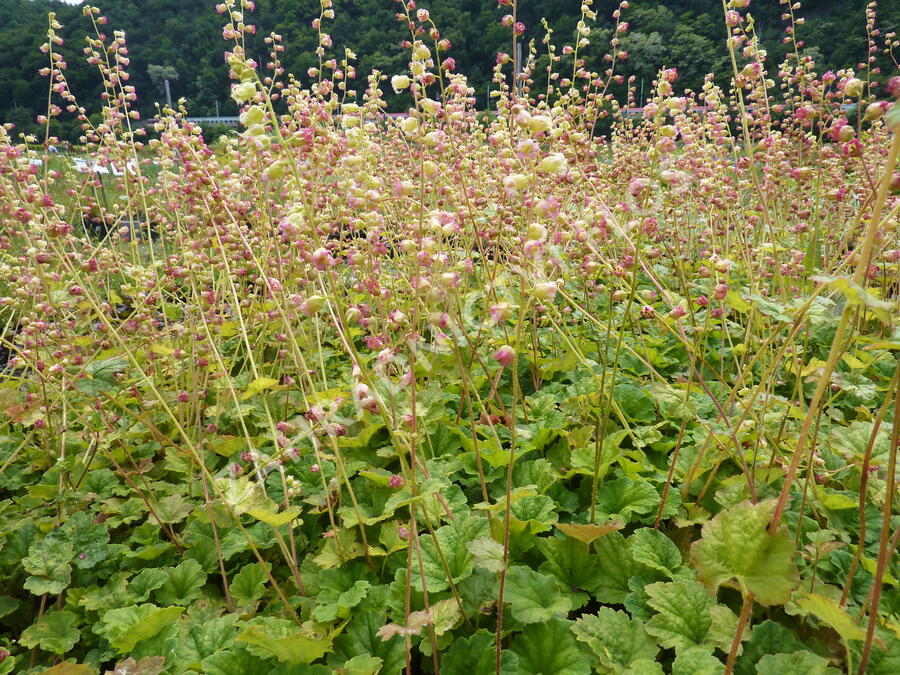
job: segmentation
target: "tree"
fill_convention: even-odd
[[[171,106],[172,103],[170,89],[170,80],[178,80],[179,74],[175,67],[151,64],[147,68],[148,74],[155,86],[166,94],[167,105]]]

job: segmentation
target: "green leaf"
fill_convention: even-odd
[[[642,528],[635,531],[627,540],[631,554],[635,561],[664,574],[671,579],[675,579],[675,574],[682,566],[682,559],[681,554],[676,545],[663,533],[653,528]]]
[[[471,515],[456,520],[436,530],[434,539],[431,535],[425,535],[420,538],[420,545],[426,585],[429,592],[437,592],[449,588],[449,581],[435,543],[439,544],[454,584],[470,576],[474,568],[474,557],[467,547],[468,542],[489,535],[489,524],[486,518]],[[413,587],[422,588],[422,582],[418,564],[413,566],[411,578]]]
[[[595,542],[596,556],[598,560],[601,577],[597,585],[592,592],[601,603],[621,604],[631,592],[628,582],[639,570],[629,551],[626,541],[622,534],[618,532],[613,532]]]
[[[850,400],[855,404],[861,404],[869,406],[875,406],[878,402],[878,388],[874,382],[860,372],[834,372],[831,377],[832,382],[840,387],[841,393],[850,396]]]
[[[350,580],[350,586],[327,586],[323,588],[316,599],[317,606],[313,611],[313,617],[316,621],[323,622],[333,621],[339,617],[345,617],[349,615],[348,610],[358,605],[365,597],[371,584],[366,580]],[[323,570],[323,576],[330,572],[339,572],[343,570]]]
[[[871,652],[867,675],[896,675],[900,670],[900,637],[888,633],[885,637],[885,649],[878,645],[874,645]]]
[[[119,385],[116,379],[116,374],[124,371],[128,366],[128,360],[123,357],[114,357],[107,359],[93,362],[87,365],[84,370],[88,377],[75,380],[75,388],[88,395],[95,396],[102,392],[117,389]]]
[[[200,668],[205,658],[231,647],[237,634],[237,625],[239,618],[235,613],[191,624],[187,629],[180,631],[176,645],[168,649],[173,670],[186,672]]]
[[[397,639],[385,641],[377,634],[379,628],[387,623],[385,614],[371,609],[362,609],[353,613],[351,621],[344,632],[335,639],[334,646],[335,658],[339,664],[360,655],[367,655],[379,658],[384,662],[381,672],[386,674],[400,673],[405,663],[405,653],[403,641]]]
[[[624,675],[664,675],[664,671],[662,665],[655,661],[647,659],[639,659],[632,663],[630,667],[623,671]]]
[[[99,623],[95,625],[94,630],[97,634],[107,639],[112,647],[121,653],[127,654],[141,641],[152,637],[178,619],[185,610],[181,607],[172,607],[160,608],[150,604],[143,604],[119,609],[108,610],[101,617]]]
[[[707,642],[718,647],[723,651],[727,653],[732,643],[737,628],[738,616],[728,607],[721,604],[716,604],[710,608],[710,614],[712,622]],[[745,640],[747,636],[745,632],[741,639]]]
[[[894,308],[894,303],[889,301],[879,299],[870,293],[862,286],[855,283],[849,278],[830,275],[816,275],[809,278],[841,293],[846,298],[848,305],[862,305],[872,311],[881,322],[890,327],[892,322],[891,318]]]
[[[498,572],[504,569],[504,546],[492,538],[487,537],[480,537],[467,543],[466,547],[473,556],[475,565],[491,572]]]
[[[787,628],[771,620],[767,620],[753,627],[750,637],[735,665],[735,674],[740,675],[753,675],[755,671],[755,665],[764,654],[790,653],[802,649],[803,645]]]
[[[22,561],[22,566],[31,575],[24,582],[24,587],[35,595],[52,594],[59,594],[68,586],[71,580],[71,561],[75,555],[75,549],[71,542],[64,540],[58,531],[48,535],[40,540],[35,541],[28,547],[28,555]]]
[[[273,661],[253,654],[242,648],[220,650],[203,659],[201,666],[204,675],[247,675],[251,673],[271,673]]]
[[[701,647],[694,647],[685,650],[678,654],[673,664],[672,675],[721,675],[724,671],[725,666],[722,662],[709,653],[709,650]]]
[[[743,298],[753,301],[753,306],[759,313],[772,318],[778,321],[788,323],[793,321],[793,318],[788,312],[787,308],[781,304],[754,294],[745,294]]]
[[[648,388],[665,418],[680,421],[691,421],[696,418],[697,412],[689,397],[668,383],[662,382],[656,382]]]
[[[230,592],[233,599],[241,606],[251,605],[265,594],[265,584],[267,580],[266,570],[271,570],[271,563],[256,563],[244,565],[231,581]]]
[[[507,571],[504,601],[510,604],[513,617],[524,624],[543,622],[558,614],[565,615],[571,608],[571,601],[563,595],[555,580],[551,577],[536,572],[524,566],[513,566]]]
[[[496,639],[494,635],[482,629],[467,637],[460,637],[454,640],[450,648],[441,656],[440,663],[442,675],[481,675],[495,672],[495,649]],[[501,652],[501,675],[516,675],[520,673],[517,654],[503,648]]]
[[[555,512],[555,503],[548,495],[531,495],[520,498],[511,504],[511,514],[520,521],[529,523],[531,527],[531,532],[536,533],[548,530],[558,520],[558,516]]]
[[[829,598],[813,593],[804,592],[797,595],[793,598],[804,614],[811,614],[832,628],[844,640],[864,640],[866,635],[865,629],[858,625],[846,610]]]
[[[646,590],[647,586],[657,581],[656,575],[648,576],[642,574],[637,576],[633,576],[628,579],[628,588],[630,592],[625,598],[623,603],[626,609],[633,616],[642,620],[647,621],[653,616],[654,612],[648,603],[649,597]]]
[[[362,601],[371,585],[372,578],[368,569],[359,563],[350,563],[342,567],[323,570],[318,575],[319,592],[316,601],[317,606],[313,611],[317,621],[331,621],[338,616],[345,617],[349,615],[349,610],[357,605]]]
[[[132,579],[128,584],[127,591],[131,596],[135,598],[135,602],[143,602],[147,600],[151,592],[163,586],[169,578],[165,570],[157,568],[149,568],[143,570]]]
[[[656,582],[647,586],[648,605],[659,613],[651,617],[646,626],[647,632],[657,638],[660,645],[666,648],[674,648],[679,652],[690,647],[703,645],[707,643],[712,622],[710,609],[714,604],[707,589],[700,583],[693,581]]]
[[[344,675],[377,675],[381,669],[383,662],[380,658],[368,655],[359,655],[345,662],[343,669]]]
[[[128,591],[127,572],[115,572],[107,581],[103,587],[91,586],[85,589],[80,589],[81,594],[77,601],[78,605],[90,611],[104,610],[122,607],[132,604],[138,601],[133,593]]]
[[[188,559],[168,571],[168,579],[155,593],[156,598],[159,603],[165,605],[186,605],[199,596],[202,588],[206,581],[207,575],[200,563],[192,559]]]
[[[628,431],[624,429],[618,429],[605,435],[601,448],[599,470],[601,478],[605,474],[608,468],[619,456],[621,443],[628,437]],[[583,474],[593,476],[595,472],[596,462],[596,448],[594,444],[584,444],[573,450],[571,460],[573,468]]]
[[[771,654],[762,656],[756,667],[756,674],[761,675],[790,675],[796,673],[806,675],[825,675],[830,672],[837,674],[837,672],[829,668],[827,660],[808,651],[797,651],[790,654]]]
[[[539,540],[539,547],[547,561],[540,565],[540,570],[552,574],[559,582],[564,590],[568,592],[575,605],[582,606],[589,598],[583,591],[591,591],[603,583],[603,575],[598,557],[590,555],[588,546],[576,539],[568,538],[551,537]]]
[[[829,434],[833,449],[849,462],[862,459],[865,454],[875,426],[873,421],[853,421],[849,426],[833,426]],[[873,457],[879,457],[888,453],[890,446],[890,425],[884,424],[879,427],[871,453]]]
[[[613,667],[626,667],[639,659],[655,659],[659,649],[654,640],[647,634],[641,621],[630,617],[624,612],[601,606],[596,615],[585,615],[575,621],[572,630],[577,640],[586,644],[604,666]]]
[[[178,492],[160,499],[156,507],[156,512],[162,522],[167,523],[177,523],[183,520],[190,514],[194,507],[193,503],[187,500]]]
[[[799,582],[799,575],[793,560],[793,541],[786,528],[781,528],[772,536],[767,529],[775,507],[774,499],[754,504],[743,502],[721,512],[703,525],[701,539],[692,545],[692,557],[701,580],[714,588],[735,579],[744,593],[753,593],[759,603],[766,605],[785,604],[790,598],[791,592]]]
[[[628,521],[632,515],[644,515],[650,513],[658,507],[660,497],[656,490],[649,482],[642,480],[635,481],[626,477],[622,477],[605,485],[600,489],[597,500],[597,507],[602,513]]]
[[[80,632],[76,627],[78,623],[78,617],[70,612],[66,611],[55,611],[45,614],[32,625],[24,630],[20,638],[20,643],[29,648],[39,647],[43,650],[56,654],[63,654],[73,648],[78,642],[80,638]]]
[[[224,477],[215,479],[218,490],[227,504],[233,508],[237,515],[246,513],[253,509],[267,509],[274,510],[269,499],[265,496],[259,483],[247,476],[241,476],[237,478]]]
[[[253,625],[238,634],[236,641],[256,646],[263,651],[257,655],[267,654],[275,657],[278,661],[295,664],[307,664],[321,657],[330,651],[332,639],[326,635],[310,635],[296,629],[295,624],[293,633],[281,636],[272,636],[267,629],[271,626]]]
[[[87,512],[81,511],[71,516],[66,522],[60,535],[70,542],[78,555],[73,557],[73,564],[80,569],[92,569],[105,560],[109,552],[109,533],[106,526],[94,523],[91,516]]]
[[[652,398],[646,394],[642,388],[631,384],[617,384],[613,391],[614,399],[624,413],[632,420],[643,423],[652,423],[656,418],[656,407]]]
[[[20,601],[13,597],[4,595],[0,597],[0,618],[1,618],[15,611],[20,606]]]
[[[544,623],[527,625],[513,640],[511,650],[519,656],[519,672],[531,675],[588,675],[591,671],[590,662],[587,655],[580,649],[571,630],[571,622],[555,617]]]

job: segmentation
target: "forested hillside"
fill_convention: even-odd
[[[155,102],[165,100],[161,84],[149,76],[150,65],[171,67],[178,78],[170,80],[173,98],[185,97],[191,114],[202,115],[220,114],[235,114],[236,108],[227,96],[228,72],[223,60],[222,17],[216,13],[214,0],[105,0],[101,8],[109,18],[108,28],[125,30],[128,41],[131,83],[136,87],[144,116],[152,115]],[[46,34],[48,11],[55,11],[67,40],[64,48],[71,88],[89,108],[98,104],[99,76],[82,58],[83,38],[91,31],[81,8],[50,0],[0,0],[0,119],[26,130],[46,107],[48,82],[38,74],[48,58],[38,50]],[[679,68],[679,87],[697,87],[706,72],[727,73],[724,30],[720,0],[634,0],[622,17],[630,25],[620,44],[628,53],[628,59],[617,64],[617,73],[634,77],[638,93],[642,79],[648,84],[661,66]],[[450,53],[478,91],[479,108],[486,106],[492,66],[498,51],[507,48],[508,32],[499,21],[505,12],[492,0],[433,0],[422,3],[453,47]],[[364,76],[374,68],[389,74],[403,70],[408,56],[400,46],[407,34],[394,16],[398,6],[391,0],[341,0],[335,3],[335,18],[322,25],[333,41],[330,55],[340,59],[346,46],[358,54],[359,89],[364,88]],[[865,0],[809,0],[795,14],[805,18],[797,33],[821,71],[854,65],[866,57]],[[274,30],[285,38],[285,69],[303,79],[318,60],[314,52],[317,34],[310,24],[320,13],[320,0],[258,0],[253,15],[258,29],[249,51],[265,59],[264,37]],[[545,17],[558,45],[571,42],[580,13],[581,0],[527,0],[520,3],[519,18],[541,53]],[[750,9],[774,67],[784,56],[782,11],[787,7],[776,0],[757,0]],[[613,24],[611,2],[596,2],[597,22],[585,54],[587,67],[602,71]],[[878,27],[883,35],[900,27],[900,3],[886,2],[879,9]],[[74,123],[63,120],[59,135],[76,136]],[[616,93],[624,99],[624,85]]]

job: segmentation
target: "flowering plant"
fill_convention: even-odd
[[[353,52],[331,57],[332,0],[319,3],[317,59],[308,88],[283,72],[281,36],[267,35],[268,64],[249,57],[252,1],[220,3],[241,130],[211,147],[183,105],[162,110],[148,136],[132,114],[124,32],[106,36],[98,8],[84,7],[96,30],[85,51],[103,77],[102,120],[89,120],[66,84],[57,20],[51,14],[46,48],[51,89],[81,119],[93,168],[86,175],[0,130],[0,467],[0,672],[351,673],[827,672],[831,664],[870,673],[895,672],[900,650],[897,634],[896,479],[900,330],[897,323],[900,83],[881,96],[867,67],[822,76],[798,45],[775,70],[767,61],[744,0],[724,2],[732,87],[677,92],[677,71],[663,69],[636,120],[610,94],[629,2],[619,4],[605,73],[585,67],[594,12],[585,0],[574,41],[558,51],[548,36],[551,71],[537,73],[537,47],[517,48],[529,29],[519,21],[517,0],[500,1],[513,50],[497,57],[493,114],[478,117],[471,88],[429,13],[411,0],[398,1],[398,19],[409,28],[407,72],[369,74],[363,94],[353,95]],[[401,119],[384,115],[386,83],[413,102]],[[796,24],[793,6],[785,19],[789,44]],[[45,120],[49,122],[64,111],[51,100]],[[609,137],[597,133],[602,119],[613,120]],[[849,105],[867,110],[850,124]]]

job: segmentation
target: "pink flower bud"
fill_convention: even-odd
[[[510,367],[513,363],[517,354],[514,349],[508,345],[504,345],[492,354],[492,358],[502,365],[504,367]]]
[[[889,78],[887,85],[886,90],[888,94],[896,98],[900,99],[900,75]]]
[[[329,267],[333,266],[335,262],[327,249],[320,247],[313,252],[311,260],[316,269],[322,271]]]
[[[553,301],[558,290],[557,284],[552,281],[548,282],[542,282],[535,285],[533,290],[535,297],[543,301]]]
[[[629,192],[633,197],[638,198],[648,189],[650,182],[647,178],[639,177],[631,180],[629,184]]]
[[[498,325],[508,320],[512,315],[513,308],[509,303],[501,302],[494,305],[489,309],[489,313],[493,322]]]

